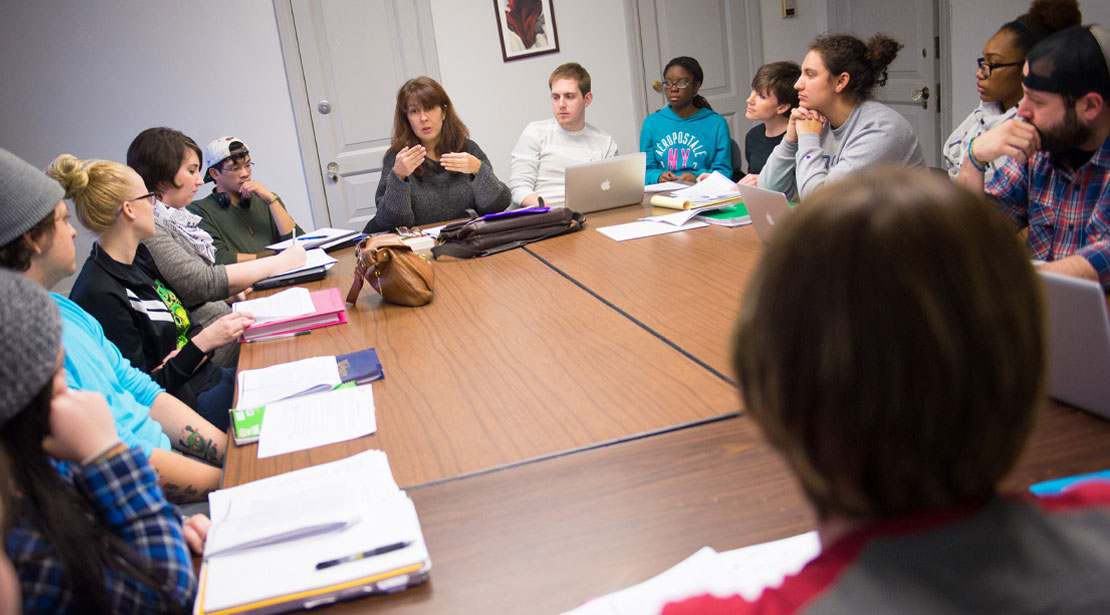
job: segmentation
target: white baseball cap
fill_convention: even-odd
[[[216,139],[210,142],[206,147],[204,151],[204,164],[206,169],[205,180],[212,180],[206,171],[231,156],[231,144],[238,143],[242,145],[242,149],[237,150],[236,154],[249,153],[249,148],[244,140],[231,136],[224,136]]]

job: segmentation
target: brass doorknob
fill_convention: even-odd
[[[652,86],[654,90],[658,92],[662,92],[663,90],[663,86],[661,82],[657,80],[653,82]]]

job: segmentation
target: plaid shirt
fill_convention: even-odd
[[[1088,162],[1075,169],[1055,155],[1039,150],[1024,166],[1010,158],[995,174],[986,191],[996,199],[1001,210],[1020,228],[1028,226],[1028,245],[1034,258],[1049,261],[1057,260],[1076,254],[1083,256],[1096,269],[1103,289],[1110,292],[1110,137]]]
[[[93,465],[80,467],[54,462],[63,479],[91,503],[103,530],[113,532],[130,545],[141,559],[147,562],[146,571],[154,580],[162,584],[175,604],[167,606],[154,591],[111,567],[106,570],[104,585],[112,604],[112,613],[157,613],[189,610],[195,594],[196,582],[191,557],[185,542],[181,522],[174,507],[167,502],[158,484],[156,474],[138,448],[132,448]],[[6,539],[6,549],[20,577],[24,613],[67,613],[81,610],[83,597],[75,596],[62,563],[44,534],[35,526],[35,520],[24,514],[18,520]]]

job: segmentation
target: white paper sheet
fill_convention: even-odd
[[[642,583],[589,601],[564,615],[653,615],[661,612],[665,604],[708,593],[720,597],[726,597],[738,594],[750,601],[757,599],[765,588],[780,586],[786,576],[795,574],[820,552],[820,543],[815,531],[793,537],[720,553],[709,547],[704,547],[673,567]]]
[[[306,251],[306,260],[305,264],[299,267],[295,267],[278,273],[270,277],[278,277],[285,276],[289,274],[314,268],[322,265],[329,268],[338,262],[336,258],[330,256],[322,249],[311,249]]]
[[[673,192],[673,196],[693,201],[721,198],[737,192],[736,184],[719,172],[715,171],[705,179],[690,186]]]
[[[376,422],[372,388],[368,386],[352,387],[275,402],[267,405],[263,418],[258,448],[258,459],[348,440],[371,434],[376,431]]]
[[[617,241],[623,241],[705,227],[708,223],[692,221],[679,226],[671,224],[662,224],[658,222],[641,220],[633,222],[598,228],[597,231]]]
[[[293,287],[266,297],[236,302],[232,306],[232,312],[249,312],[254,316],[256,324],[309,314],[315,312],[315,307],[311,299],[309,289],[302,287]]]
[[[272,402],[289,398],[316,389],[327,391],[342,383],[335,357],[329,356],[315,357],[253,370],[241,370],[237,376],[238,390],[237,409],[250,409],[268,405]]]
[[[308,232],[296,237],[296,241],[307,248],[317,247],[331,242],[339,238],[348,237],[358,234],[357,230],[331,228],[327,227]],[[292,245],[294,240],[293,238],[265,246],[267,249],[278,250],[283,250]]]

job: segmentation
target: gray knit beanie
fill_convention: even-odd
[[[0,148],[0,246],[5,246],[13,240],[29,230],[52,213],[55,207],[64,197],[64,190],[58,182],[48,177],[44,173],[3,148]]]
[[[56,363],[61,346],[61,322],[57,306],[42,287],[24,276],[6,269],[0,269],[0,425],[8,421],[24,408],[32,398],[42,390],[54,375]]]

